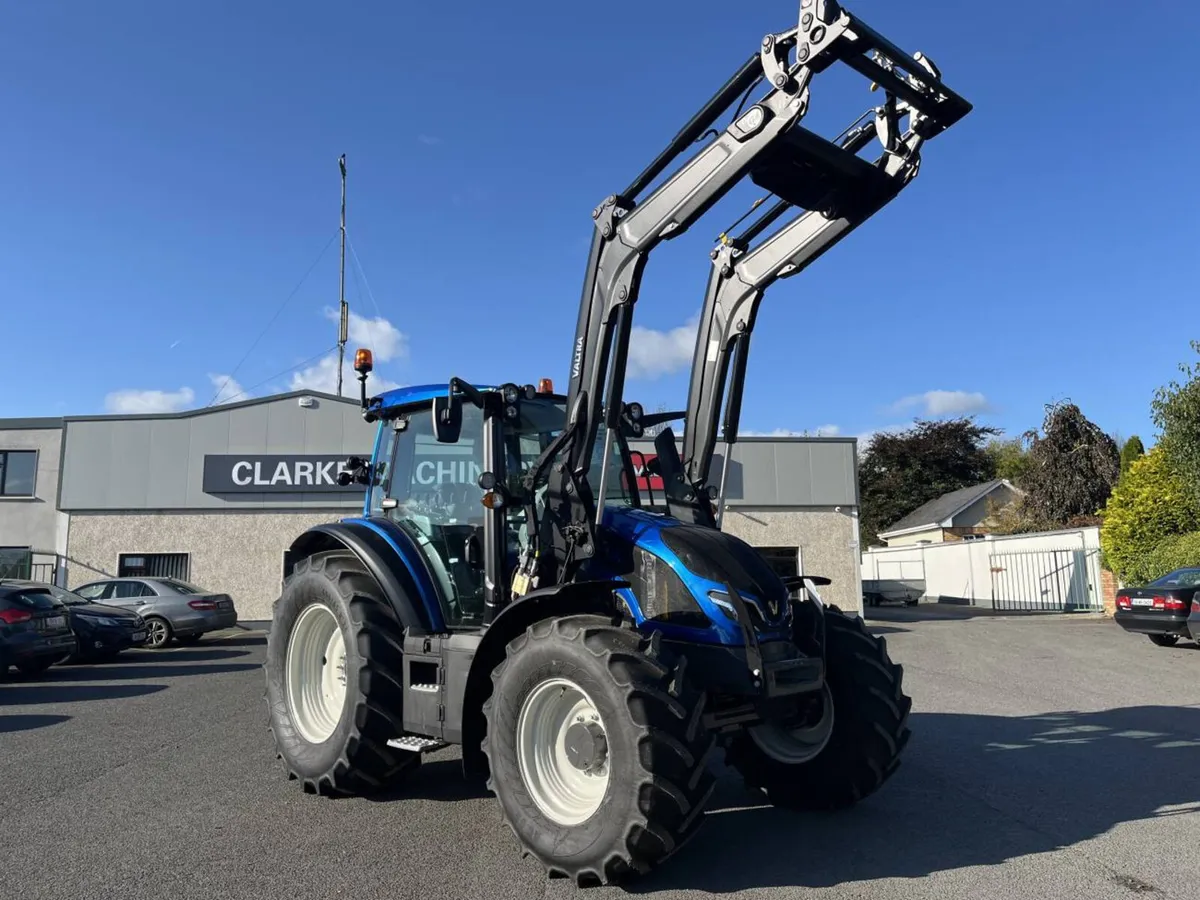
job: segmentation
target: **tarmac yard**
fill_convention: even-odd
[[[871,610],[871,628],[885,635],[914,701],[913,734],[901,768],[883,790],[849,812],[830,816],[797,815],[768,808],[725,771],[701,834],[664,868],[627,889],[670,899],[734,895],[758,898],[1070,898],[1195,897],[1200,889],[1200,652],[1192,643],[1164,650],[1097,617],[967,617],[924,607]],[[108,665],[57,667],[32,681],[13,673],[0,690],[0,830],[6,836],[0,898],[289,898],[524,898],[581,894],[570,882],[547,880],[535,862],[522,859],[489,794],[462,779],[455,750],[440,751],[394,796],[336,801],[304,795],[275,762],[262,701],[264,634],[231,630],[192,647],[130,652]],[[616,887],[581,892],[596,898],[625,893]]]

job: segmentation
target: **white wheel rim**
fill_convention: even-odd
[[[301,736],[309,743],[318,744],[327,740],[337,727],[342,715],[346,694],[346,650],[340,627],[331,610],[322,604],[313,604],[305,609],[296,621],[289,638],[286,663],[287,699],[293,721]]]
[[[750,727],[748,731],[753,741],[767,756],[786,764],[800,764],[809,762],[824,750],[832,734],[834,723],[834,703],[828,684],[822,687],[822,715],[816,723],[799,728],[789,729],[770,721]]]
[[[566,751],[566,736],[571,725],[593,723],[603,731],[603,722],[591,698],[578,685],[564,678],[553,678],[539,684],[525,699],[518,718],[516,744],[519,769],[526,789],[542,813],[557,824],[569,826],[584,822],[599,809],[607,793],[610,766],[606,755],[595,768],[585,771],[572,764]]]

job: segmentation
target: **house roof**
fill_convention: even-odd
[[[995,479],[988,482],[951,491],[925,503],[879,533],[879,537],[885,538],[906,532],[941,526],[948,527],[949,522],[956,515],[1002,486],[1017,490],[1014,486],[1005,479]]]

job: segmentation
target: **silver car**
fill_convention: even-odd
[[[195,643],[206,633],[235,626],[238,618],[235,605],[230,595],[207,592],[196,586],[174,578],[141,577],[131,578],[126,577],[89,582],[73,591],[80,596],[90,600],[135,611],[144,619],[148,634],[146,647],[154,649],[164,647],[173,639],[181,643]]]

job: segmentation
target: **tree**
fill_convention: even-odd
[[[1033,429],[1024,436],[1029,448],[1030,463],[1023,486],[1027,493],[1023,504],[1030,518],[1048,529],[1093,523],[1108,499],[1119,475],[1119,450],[1112,438],[1084,416],[1078,406],[1069,402],[1047,405],[1042,434]]]
[[[1197,530],[1200,526],[1200,503],[1185,480],[1174,470],[1162,447],[1156,446],[1135,461],[1113,491],[1103,511],[1101,534],[1101,546],[1107,566],[1123,580],[1136,583],[1150,580],[1158,575],[1166,541]]]
[[[1152,402],[1152,418],[1160,433],[1157,444],[1161,446],[1171,466],[1185,481],[1196,495],[1200,497],[1200,361],[1190,366],[1181,364],[1179,368],[1185,377],[1182,384],[1174,381],[1158,389]],[[1200,354],[1200,341],[1191,341],[1191,348]]]
[[[1133,435],[1121,446],[1120,457],[1120,477],[1124,477],[1127,472],[1134,461],[1145,454],[1145,448],[1139,436]]]
[[[1030,465],[1030,457],[1020,438],[1010,439],[995,439],[988,443],[987,450],[994,460],[995,468],[995,477],[1006,479],[1020,488]]]
[[[995,460],[985,447],[986,440],[1000,433],[998,428],[976,424],[971,417],[939,421],[916,420],[913,426],[902,432],[877,434],[861,455],[859,471],[861,501],[860,536],[863,546],[876,542],[879,531],[911,512],[921,505],[949,491],[985,482],[995,477]]]

